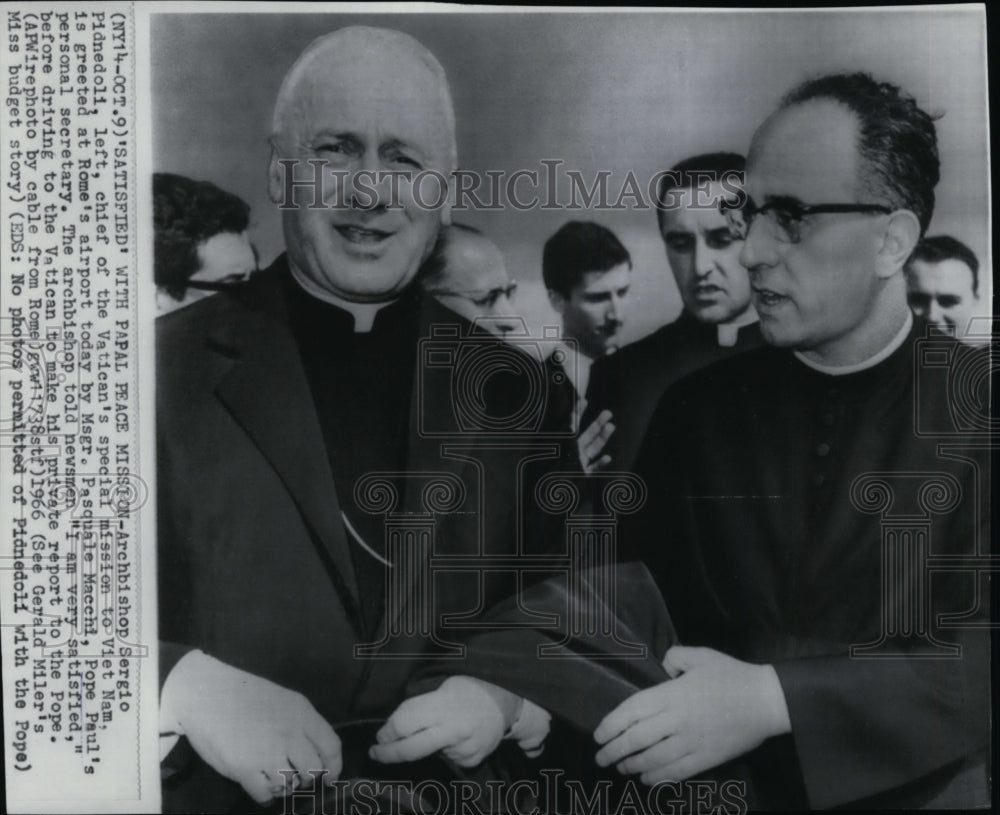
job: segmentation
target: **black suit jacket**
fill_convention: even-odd
[[[428,667],[443,664],[424,657],[435,647],[416,633],[394,637],[372,649],[378,659],[357,659],[354,648],[373,639],[362,622],[350,542],[345,531],[323,435],[284,301],[282,277],[288,273],[283,257],[239,291],[211,297],[157,321],[158,539],[160,618],[162,677],[188,649],[199,648],[223,661],[303,694],[331,724],[389,715],[409,693],[425,690]],[[426,299],[416,342],[432,340],[436,355],[417,352],[404,482],[394,520],[431,519],[433,555],[475,557],[485,553],[510,553],[519,534],[527,552],[564,545],[555,535],[532,536],[536,514],[516,512],[516,493],[532,494],[531,485],[516,481],[505,446],[475,450],[481,435],[461,424],[451,363],[439,352],[470,341],[463,321],[433,301]],[[549,665],[535,659],[539,636],[524,628],[517,630],[471,638],[468,660],[447,660],[447,673],[483,676],[550,707],[557,706],[566,688],[547,682]],[[460,640],[454,629],[437,630],[446,616],[476,618],[518,589],[511,573],[482,580],[473,571],[454,570],[436,574],[432,620],[441,640]],[[190,753],[164,788],[165,811],[223,811],[246,804],[239,787],[215,773]],[[428,552],[418,551],[412,568],[393,590],[402,603],[385,613],[373,636],[377,639],[405,614],[423,610],[420,579]],[[591,698],[586,724],[598,719],[638,685],[609,678],[606,698]],[[535,476],[559,465],[559,445],[551,444],[536,463]],[[570,675],[583,691],[589,684],[588,663],[579,660]],[[540,590],[541,612],[563,601],[557,594]],[[462,486],[449,500],[449,488],[428,489],[433,478]],[[650,654],[645,676],[657,677],[659,656]],[[455,326],[453,333],[431,332],[439,325]],[[642,579],[651,598],[659,602],[654,586]],[[510,533],[509,519],[521,522],[521,531]],[[499,620],[512,622],[501,605]]]
[[[586,427],[604,408],[611,411],[616,429],[604,451],[612,457],[612,469],[631,470],[634,466],[653,413],[663,394],[670,385],[688,374],[726,357],[761,346],[764,342],[756,322],[739,329],[735,346],[722,348],[717,342],[717,326],[700,322],[685,311],[676,321],[594,363],[587,393],[588,407],[581,426]]]
[[[161,677],[189,648],[198,648],[230,664],[304,694],[330,723],[391,713],[402,699],[428,645],[418,637],[395,637],[378,650],[380,659],[357,659],[354,649],[372,638],[360,619],[358,589],[347,536],[320,426],[284,302],[281,278],[288,272],[283,257],[237,293],[217,295],[159,319],[157,327],[157,399],[160,634],[170,644],[161,650]],[[482,528],[481,483],[490,465],[443,452],[441,439],[421,431],[425,416],[455,424],[448,369],[428,378],[415,371],[406,456],[409,478],[393,510],[401,514],[429,513],[431,473],[464,486],[450,510],[433,514],[435,555],[475,555],[490,542],[490,528]],[[433,618],[475,612],[501,598],[496,581],[481,587],[473,575],[455,573],[438,575]],[[376,627],[375,640],[413,603],[421,603],[418,562],[397,588],[403,602]],[[488,500],[492,512],[513,517],[513,483],[494,478]],[[431,300],[425,300],[420,337],[429,337],[432,324],[457,322],[452,314]],[[237,796],[236,786],[216,775],[215,780]],[[464,432],[459,439],[474,445],[475,432]],[[191,794],[209,795],[204,786]]]

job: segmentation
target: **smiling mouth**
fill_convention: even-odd
[[[351,243],[363,245],[375,245],[391,237],[393,233],[381,230],[351,225],[335,226],[336,231],[346,240]]]
[[[775,307],[783,303],[789,299],[785,296],[768,289],[753,288],[753,292],[758,304],[767,307]]]

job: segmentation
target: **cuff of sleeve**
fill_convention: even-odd
[[[161,736],[185,735],[179,720],[179,711],[185,698],[191,698],[202,692],[197,681],[198,667],[211,658],[199,650],[192,650],[187,653],[177,662],[166,676],[161,689],[159,711],[159,732]]]

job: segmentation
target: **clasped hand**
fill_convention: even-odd
[[[787,708],[779,680],[772,666],[746,663],[711,649],[676,646],[668,651],[663,664],[672,679],[634,694],[605,717],[594,732],[595,740],[602,746],[595,758],[601,767],[614,765],[622,774],[639,774],[644,784],[684,780],[752,750],[767,738],[790,730]]]
[[[520,698],[503,689],[484,681],[462,676],[454,676],[445,680],[437,690],[408,699],[400,705],[377,734],[377,744],[369,750],[372,758],[385,764],[418,760],[438,751],[461,767],[471,767],[480,763],[496,749],[508,728],[517,717]]]

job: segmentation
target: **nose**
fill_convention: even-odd
[[[694,249],[694,255],[692,261],[696,277],[700,282],[708,277],[716,267],[715,258],[715,252],[705,243],[704,239],[699,236]]]
[[[622,324],[624,313],[624,298],[614,294],[609,302],[607,315],[608,321],[613,323]]]
[[[944,325],[944,314],[936,298],[931,298],[928,305],[927,312],[927,318],[929,322],[938,325]]]
[[[510,300],[506,295],[504,295],[498,298],[492,309],[492,315],[498,317],[512,317],[514,314]]]
[[[352,208],[366,210],[384,210],[391,205],[394,186],[391,174],[386,170],[378,153],[373,149],[367,149],[350,170],[347,180],[347,188],[348,200]],[[398,180],[394,187],[400,186]]]
[[[750,225],[740,252],[739,259],[740,264],[751,271],[758,267],[775,265],[778,260],[776,245],[774,239],[763,222],[764,218],[755,218]]]

